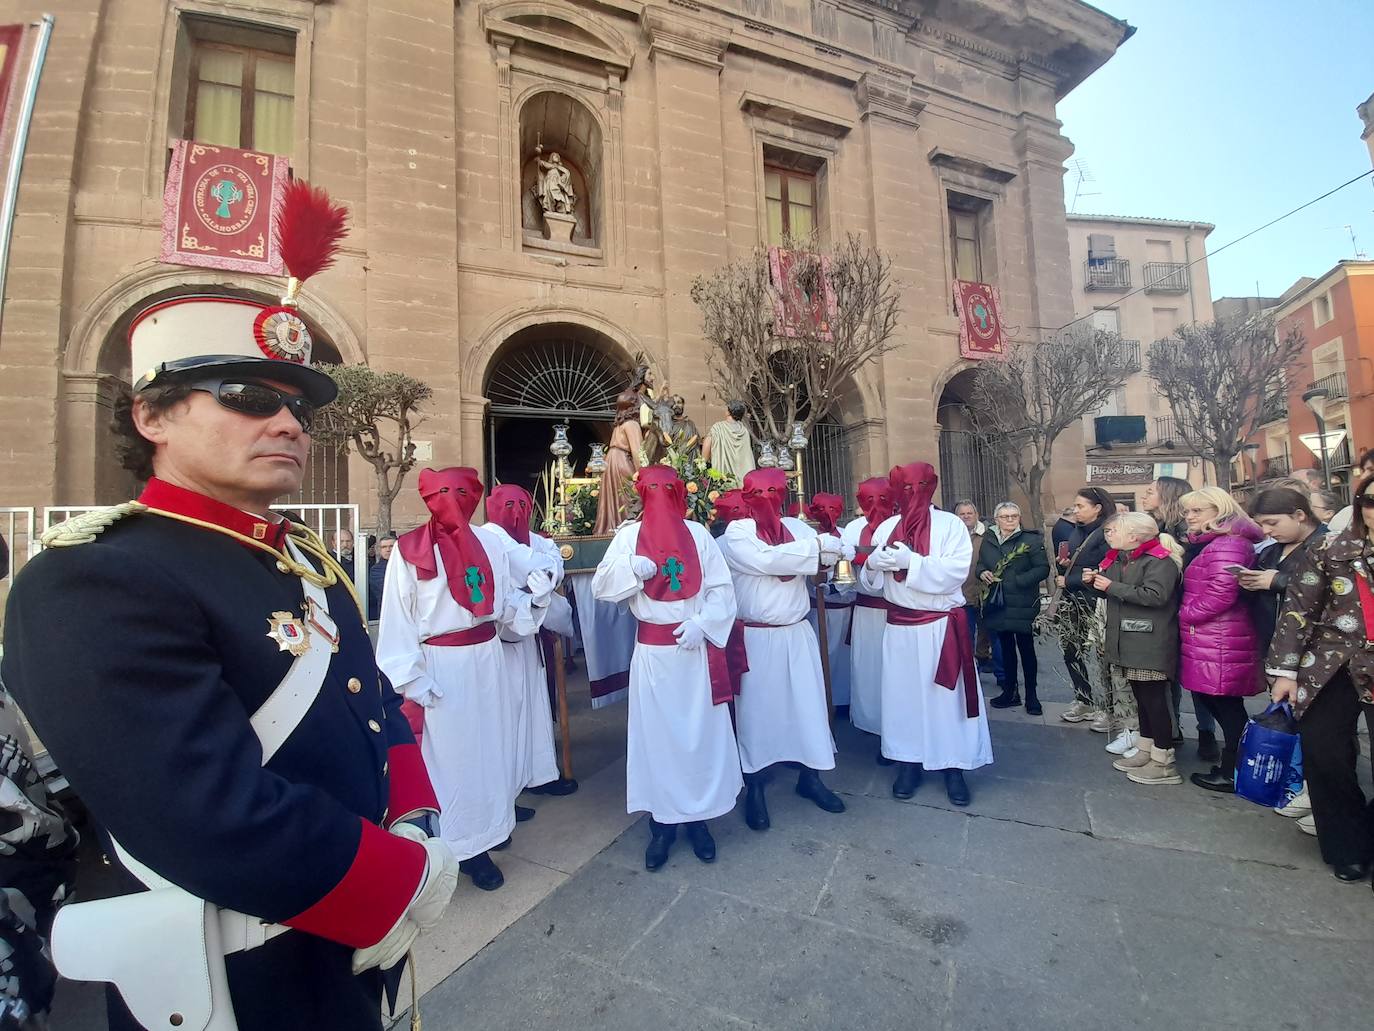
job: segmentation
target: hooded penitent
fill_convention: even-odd
[[[447,578],[450,592],[456,602],[477,617],[490,616],[494,610],[494,590],[492,570],[486,551],[469,522],[482,497],[484,488],[475,469],[462,467],[439,470],[423,470],[418,477],[419,492],[431,514],[430,521],[398,538],[398,546],[404,559],[415,567],[418,580],[430,580],[439,574],[433,551],[437,544]]]
[[[657,601],[682,600],[694,596],[701,588],[702,572],[695,541],[684,518],[687,494],[685,486],[674,470],[667,466],[651,465],[640,470],[634,486],[643,506],[635,554],[652,559],[658,572],[643,584],[645,594]]]
[[[787,479],[784,471],[774,468],[753,470],[745,476],[743,491],[744,496],[756,525],[756,532],[759,539],[770,545],[778,545],[792,541],[793,537],[781,521],[787,494]]]
[[[886,477],[874,477],[861,482],[857,491],[858,504],[865,517],[866,522],[860,532],[859,545],[862,549],[871,547],[874,533],[879,525],[895,512],[892,487]],[[855,557],[855,565],[862,565],[868,553],[861,551]]]
[[[840,495],[820,492],[814,495],[806,510],[807,517],[817,524],[820,532],[831,534],[837,533],[837,523],[843,514],[844,502]]]
[[[489,521],[501,527],[517,542],[529,546],[531,537],[530,524],[534,500],[528,491],[518,485],[504,484],[494,487],[486,501],[486,514]]]
[[[727,524],[736,520],[750,517],[749,508],[741,489],[736,488],[722,493],[714,504],[718,519]]]

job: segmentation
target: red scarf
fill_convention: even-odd
[[[765,469],[756,469],[746,474],[744,481],[743,494],[756,524],[756,532],[759,539],[772,546],[791,542],[794,538],[781,520],[787,493],[787,478],[784,471],[775,468]]]
[[[676,601],[693,597],[701,590],[702,570],[695,542],[683,514],[687,504],[686,486],[670,466],[650,465],[640,470],[634,485],[643,507],[635,553],[651,559],[659,571],[644,583],[644,593],[656,601]]]
[[[827,493],[816,493],[806,511],[807,516],[818,525],[820,533],[837,534],[837,522],[843,513],[844,501],[840,495]]]
[[[1133,561],[1146,554],[1156,558],[1165,559],[1170,558],[1170,553],[1157,536],[1147,541],[1143,542],[1128,555],[1129,559]],[[1099,567],[1099,571],[1104,571],[1114,564],[1120,556],[1120,549],[1110,549]]]
[[[425,468],[418,476],[418,490],[432,516],[428,522],[400,537],[397,545],[404,559],[416,568],[418,580],[431,580],[439,574],[433,550],[437,544],[452,598],[476,617],[491,616],[494,611],[494,580],[487,552],[470,525],[470,520],[485,490],[476,469],[461,467],[436,471]]]
[[[510,484],[495,486],[486,500],[486,513],[488,521],[501,527],[518,543],[529,546],[531,538],[530,525],[533,503],[531,494],[521,486]]]
[[[723,523],[728,524],[738,519],[749,518],[748,506],[740,489],[736,488],[722,493],[715,502],[716,515]]]
[[[866,519],[865,526],[860,530],[859,547],[871,547],[874,533],[879,525],[895,513],[892,486],[886,477],[873,477],[860,482],[857,492],[858,504]],[[855,566],[863,566],[867,553],[858,553],[854,561]]]

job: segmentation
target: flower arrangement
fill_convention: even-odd
[[[697,455],[669,447],[659,464],[669,465],[686,485],[687,501],[684,517],[708,526],[715,520],[714,503],[722,492],[737,488],[739,484],[735,477],[709,465]],[[627,496],[637,499],[634,493],[634,482],[638,474],[623,486]]]
[[[573,536],[586,536],[592,533],[595,525],[600,487],[586,484],[576,487],[568,493],[566,511],[569,533]]]

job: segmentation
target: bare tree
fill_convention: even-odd
[[[378,502],[376,531],[379,537],[391,532],[392,506],[402,487],[407,473],[415,466],[413,433],[423,419],[417,408],[432,397],[432,388],[420,381],[402,372],[378,372],[365,365],[339,365],[323,364],[318,367],[330,376],[340,389],[337,401],[319,411],[313,438],[317,444],[355,450],[374,468]]]
[[[1178,435],[1192,451],[1212,464],[1217,486],[1230,490],[1233,460],[1263,420],[1270,399],[1286,395],[1290,371],[1305,347],[1305,337],[1296,327],[1280,338],[1271,315],[1258,315],[1251,318],[1189,325],[1178,328],[1171,337],[1156,341],[1149,347],[1148,373],[1170,405]]]
[[[804,436],[837,405],[842,391],[861,368],[896,347],[892,340],[900,314],[898,286],[892,275],[890,259],[852,234],[830,251],[817,249],[810,240],[789,247],[780,285],[773,281],[769,252],[761,250],[695,280],[690,295],[702,314],[703,334],[712,347],[706,357],[715,387],[722,398],[744,401],[752,427],[759,439],[779,444],[790,438],[794,422],[801,422]],[[789,310],[803,317],[783,316],[780,299],[795,299]]]
[[[1044,525],[1043,487],[1057,439],[1088,415],[1100,410],[1131,373],[1140,369],[1139,344],[1122,340],[1117,333],[1081,324],[1044,343],[1022,342],[1014,344],[1005,356],[981,360],[975,373],[968,407],[977,443],[1002,459],[1012,479],[1026,495],[1030,510],[1030,525],[1038,529]]]

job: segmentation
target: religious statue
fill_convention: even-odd
[[[538,176],[534,189],[542,212],[573,216],[576,200],[576,195],[573,186],[571,173],[557,152],[552,152],[547,161],[542,158],[542,146],[536,146],[536,161]]]
[[[694,421],[685,414],[685,399],[680,395],[672,395],[670,408],[672,421],[670,435],[672,448],[684,457],[695,460],[699,455],[701,448],[701,435]]]

